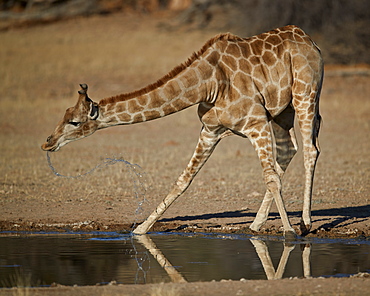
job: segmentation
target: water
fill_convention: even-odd
[[[286,244],[278,238],[257,238],[241,235],[208,234],[200,235],[155,233],[143,236],[132,236],[128,234],[109,233],[51,234],[4,234],[0,236],[0,287],[23,286],[46,286],[56,283],[67,285],[85,285],[106,284],[112,281],[124,284],[136,284],[165,282],[204,281],[227,279],[237,280],[244,279],[266,279],[294,277],[345,276],[370,271],[370,242],[349,240],[322,240],[298,241],[292,244]]]

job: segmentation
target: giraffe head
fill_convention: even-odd
[[[74,107],[68,108],[62,120],[58,124],[53,133],[48,137],[46,141],[41,147],[44,151],[58,151],[60,148],[68,143],[88,136],[95,132],[98,128],[98,123],[96,119],[99,117],[99,111],[98,104],[94,102],[88,97],[87,92],[88,85],[84,84],[80,84],[81,88],[79,92],[79,97],[77,103]]]

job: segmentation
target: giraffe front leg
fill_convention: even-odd
[[[271,121],[271,127],[274,134],[275,139],[276,153],[275,168],[281,180],[289,164],[296,153],[298,148],[294,130],[294,120],[295,112],[291,105],[288,105],[286,109],[280,114]],[[266,191],[263,201],[257,213],[256,217],[254,221],[249,228],[255,231],[259,231],[262,225],[264,225],[267,220],[271,207],[273,201],[273,197],[269,191]]]
[[[281,194],[281,181],[277,173],[272,171],[268,172],[265,172],[265,180],[267,187],[267,189],[273,196],[277,207],[283,224],[284,231],[284,235],[286,239],[294,239],[296,238],[296,234],[294,230],[289,221],[289,220],[283,200]]]
[[[136,227],[133,232],[135,234],[146,234],[153,225],[163,214],[170,206],[185,190],[181,190],[180,187],[179,187],[175,185],[173,189],[166,197],[157,207],[143,223]],[[190,183],[192,181],[189,181],[189,185]]]
[[[274,164],[272,144],[272,137],[270,128],[267,120],[262,120],[258,123],[253,125],[253,128],[247,128],[245,133],[254,146],[259,158],[262,166],[267,192],[259,212],[261,215],[257,219],[256,223],[251,225],[251,227],[258,228],[267,218],[267,217],[272,200],[271,196],[275,200],[284,228],[284,236],[290,239],[295,238],[296,234],[289,221],[287,214],[281,194],[281,181],[279,175],[274,168]]]
[[[264,198],[260,207],[253,222],[249,227],[252,230],[256,232],[260,231],[260,229],[266,222],[268,218],[268,215],[270,211],[272,205],[273,199],[273,195],[268,191],[266,191]]]
[[[189,186],[196,175],[202,167],[212,153],[217,144],[221,138],[222,134],[221,130],[210,131],[204,127],[201,132],[197,146],[193,155],[187,167],[180,176],[174,185],[172,190],[166,197],[143,223],[138,226],[133,232],[135,234],[146,234],[153,225],[163,214],[170,206]]]

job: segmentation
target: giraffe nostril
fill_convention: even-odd
[[[49,136],[46,141],[47,142],[49,142],[51,140],[51,136]]]

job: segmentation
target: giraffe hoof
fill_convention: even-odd
[[[284,235],[285,241],[294,241],[298,238],[297,237],[296,233],[292,230],[287,230],[289,231],[284,231]]]
[[[260,231],[260,227],[256,226],[252,223],[249,227],[250,230],[254,233],[258,233]]]
[[[300,224],[300,227],[301,235],[304,236],[308,234],[309,234],[311,227],[311,225],[309,224],[305,224],[303,220],[302,220]]]
[[[146,227],[141,224],[135,228],[132,232],[133,234],[138,235],[142,235],[146,234],[148,230],[147,227]]]
[[[88,85],[86,84],[80,84],[80,88],[81,86],[82,90],[87,91],[88,87]]]

